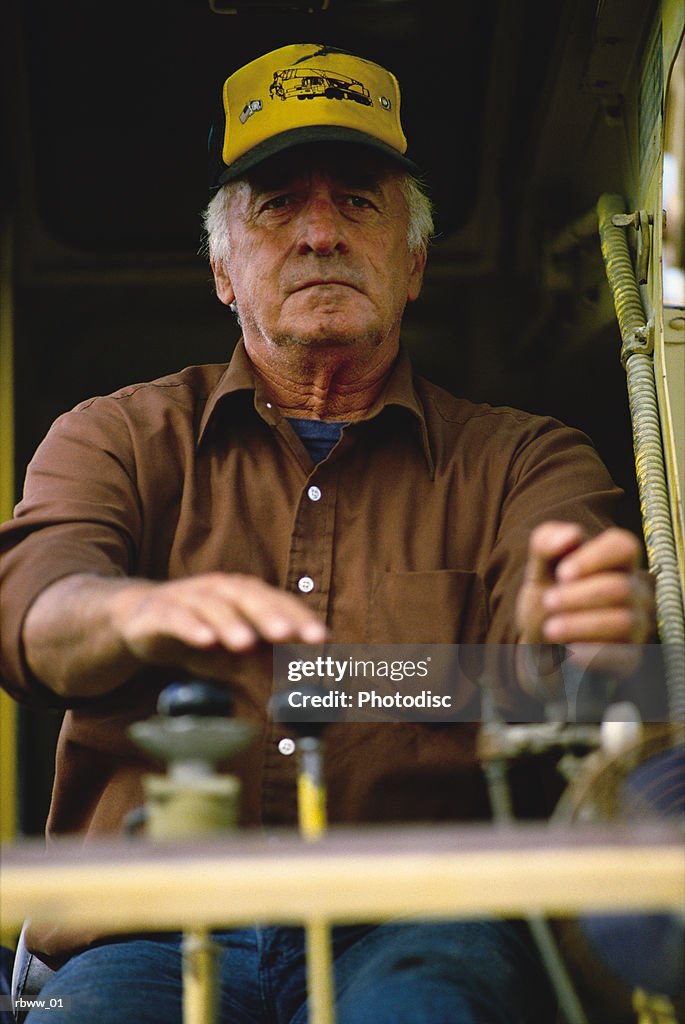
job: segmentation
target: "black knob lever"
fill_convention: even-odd
[[[157,704],[157,712],[164,717],[176,717],[187,715],[202,717],[228,717],[232,715],[234,703],[231,693],[224,687],[218,684],[199,680],[171,683],[161,691]]]

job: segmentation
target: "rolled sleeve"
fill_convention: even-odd
[[[491,625],[493,636],[500,642],[512,642],[517,639],[515,628],[515,604],[527,558],[530,533],[538,524],[552,520],[576,523],[591,537],[615,523],[618,503],[623,492],[615,485],[588,438],[581,432],[550,420],[531,420],[530,436],[524,431],[520,443],[513,449],[508,473],[504,475],[497,536],[485,575],[490,595]]]
[[[0,526],[0,682],[15,699],[42,703],[55,701],[29,671],[23,651],[22,632],[26,613],[41,592],[60,579],[75,573],[92,573],[107,576],[125,576],[131,572],[141,527],[140,505],[136,485],[134,460],[125,422],[106,401],[89,403],[59,418],[37,451],[27,471],[24,493],[13,520]]]

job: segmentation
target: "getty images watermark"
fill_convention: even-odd
[[[415,721],[450,722],[482,720],[483,695],[488,693],[488,707],[497,707],[509,721],[539,721],[552,713],[567,720],[600,721],[604,710],[617,696],[635,703],[644,721],[662,721],[667,719],[667,692],[664,669],[664,649],[658,645],[630,645],[598,646],[591,654],[589,664],[577,665],[571,650],[555,645],[522,647],[518,645],[348,644],[309,645],[298,644],[274,646],[273,674],[274,692],[287,695],[287,706],[300,721]],[[528,692],[521,690],[518,681],[522,669],[534,678]]]

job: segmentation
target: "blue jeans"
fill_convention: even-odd
[[[388,923],[377,926],[336,927],[333,932],[338,1024],[549,1024],[555,1019],[554,1002],[525,926],[519,922],[486,920],[482,921]],[[65,1008],[30,1012],[26,1024],[182,1024],[182,986],[179,936],[141,938],[103,943],[73,957],[45,986],[39,998],[61,1002]],[[301,928],[256,928],[215,933],[221,949],[219,961],[221,991],[219,1020],[224,1024],[307,1024],[306,975],[303,934]]]

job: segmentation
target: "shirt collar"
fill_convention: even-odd
[[[198,437],[198,445],[202,442],[211,420],[215,418],[219,406],[229,401],[230,397],[242,392],[255,392],[256,383],[251,364],[246,352],[242,337],[236,345],[231,358],[223,374],[209,395],[199,424]]]
[[[267,401],[241,338],[238,342],[225,371],[209,396],[199,424],[198,445],[201,443],[210,423],[214,419],[219,407],[231,402],[231,398],[242,392],[254,392],[254,407],[265,422],[275,425],[282,418],[278,410]],[[414,417],[425,458],[432,475],[434,467],[423,406],[415,387],[412,366],[406,349],[401,345],[398,357],[381,394],[365,418],[369,420],[375,418],[386,408],[392,406],[404,408]]]

